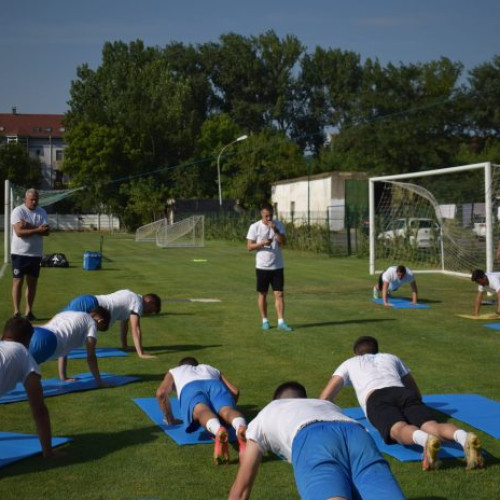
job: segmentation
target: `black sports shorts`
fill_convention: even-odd
[[[366,408],[368,419],[379,432],[387,445],[395,442],[390,436],[390,430],[395,423],[402,421],[420,427],[426,422],[434,419],[431,411],[414,392],[404,387],[390,387],[376,390],[368,397]]]
[[[272,270],[268,270],[256,269],[257,285],[257,292],[263,293],[267,293],[270,285],[274,291],[283,291],[284,287],[284,269],[282,268],[280,269]]]
[[[40,273],[41,257],[31,256],[27,256],[12,254],[11,257],[13,278],[22,278],[26,275],[38,278]]]

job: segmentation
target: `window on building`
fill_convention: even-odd
[[[58,162],[62,162],[64,159],[64,151],[62,150],[56,150],[56,161]]]
[[[44,155],[44,150],[42,149],[37,149],[36,151],[36,155],[40,157],[43,157]]]

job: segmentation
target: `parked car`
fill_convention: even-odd
[[[422,249],[431,247],[440,237],[440,225],[432,219],[428,218],[399,218],[390,222],[386,230],[378,235],[378,239],[388,241],[400,238],[407,239],[412,246]]]

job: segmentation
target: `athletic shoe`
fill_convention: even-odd
[[[229,463],[229,456],[228,435],[227,430],[221,426],[217,432],[215,439],[213,458],[216,465],[225,464]]]
[[[484,462],[483,458],[481,454],[481,444],[479,439],[473,432],[468,432],[464,448],[466,460],[466,469],[484,468]]]
[[[11,317],[14,318],[19,318],[23,317],[20,315],[22,314],[18,312],[16,313]]]
[[[379,292],[377,288],[375,286],[373,289],[373,299],[377,299],[381,298],[379,296]]]
[[[267,330],[271,329],[271,327],[269,321],[264,321],[262,324],[262,330]]]
[[[36,321],[37,319],[33,313],[31,312],[29,312],[29,313],[25,315],[25,319],[26,319],[30,321]]]
[[[283,323],[279,323],[277,327],[280,330],[288,332],[292,332],[294,330],[284,322]]]
[[[240,426],[238,429],[236,434],[238,442],[239,450],[239,457],[240,463],[243,454],[245,450],[246,446],[247,439],[246,438],[246,433],[247,427],[245,426]]]
[[[424,449],[424,455],[422,463],[422,470],[427,471],[436,469],[437,465],[437,455],[440,448],[441,444],[440,440],[435,436],[429,435],[426,441]]]

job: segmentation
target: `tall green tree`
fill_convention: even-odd
[[[26,147],[18,143],[9,143],[4,145],[0,146],[0,179],[7,179],[14,184],[25,187],[40,187],[42,178],[41,171],[41,164],[38,158],[32,158],[27,154]],[[4,189],[1,189],[0,200],[3,207],[4,199]]]

